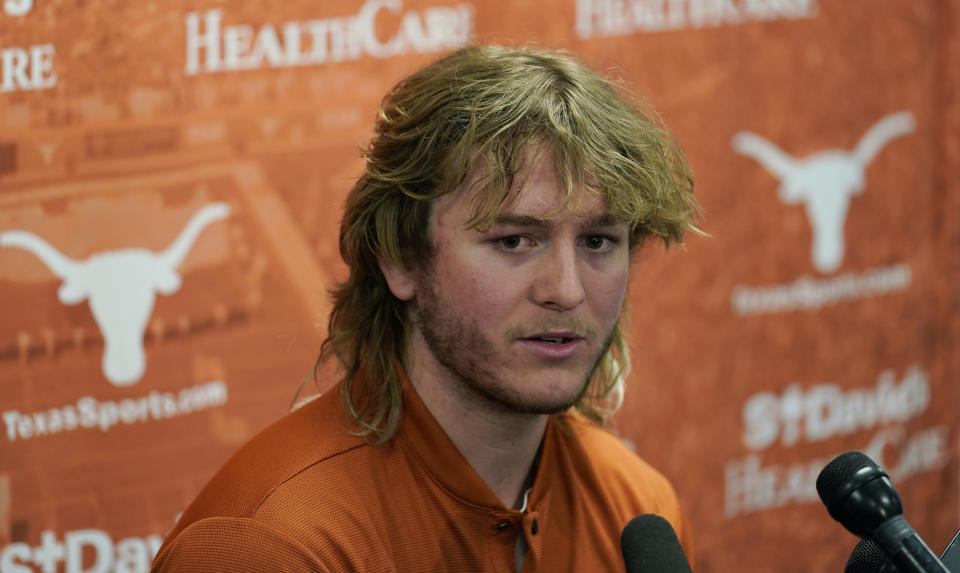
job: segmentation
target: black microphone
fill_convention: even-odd
[[[887,558],[883,550],[870,539],[863,539],[857,545],[852,552],[843,573],[901,573]],[[940,556],[941,561],[951,572],[960,572],[960,531],[958,531]]]
[[[645,514],[634,518],[625,526],[621,536],[621,546],[627,573],[693,573],[676,534],[667,520],[660,516],[652,514]]]
[[[902,503],[887,473],[865,454],[857,451],[849,451],[838,456],[823,469],[817,479],[816,486],[819,495],[831,516],[847,529],[859,537],[872,539],[886,554],[902,573],[950,573],[903,517]]]
[[[888,560],[886,555],[880,547],[870,539],[862,539],[855,547],[848,560],[843,573],[900,573],[898,569]]]

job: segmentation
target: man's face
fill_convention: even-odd
[[[566,410],[578,400],[608,342],[619,316],[627,284],[629,265],[628,226],[610,218],[599,195],[587,191],[577,209],[548,220],[538,220],[558,211],[562,189],[553,167],[553,156],[545,151],[518,179],[524,183],[514,201],[508,201],[490,230],[467,229],[470,199],[467,185],[436,201],[430,223],[434,252],[428,267],[417,274],[413,308],[412,357],[452,392],[493,407],[513,412],[542,414]]]

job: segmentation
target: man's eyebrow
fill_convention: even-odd
[[[527,215],[508,213],[500,213],[494,217],[493,225],[503,225],[510,226],[542,228],[551,227],[553,224],[553,220]],[[583,222],[583,227],[600,227],[611,226],[626,223],[610,213],[603,213],[586,218]]]
[[[551,221],[530,215],[526,215],[506,213],[500,213],[495,216],[493,220],[493,225],[500,225],[526,227],[547,227],[551,226]]]

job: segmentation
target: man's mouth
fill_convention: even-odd
[[[560,345],[571,341],[574,338],[564,337],[531,337],[527,339],[552,344]]]
[[[577,340],[581,340],[583,337],[574,332],[568,331],[563,331],[561,332],[543,332],[524,337],[525,340],[556,345],[562,345]]]
[[[573,331],[552,331],[535,333],[518,339],[518,342],[535,355],[547,360],[554,360],[567,359],[579,354],[582,349],[585,338]]]

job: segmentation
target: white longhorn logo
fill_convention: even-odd
[[[48,243],[30,232],[15,230],[0,233],[0,246],[20,248],[35,254],[63,283],[58,290],[58,298],[63,304],[72,305],[88,299],[93,316],[103,335],[105,346],[102,362],[103,373],[110,382],[117,386],[128,386],[137,382],[144,374],[146,361],[143,345],[143,335],[154,304],[156,293],[170,295],[180,288],[182,280],[177,270],[205,226],[230,215],[230,207],[225,203],[211,203],[199,209],[172,243],[160,253],[141,248],[129,248],[97,253],[80,262],[62,254]]]
[[[852,151],[833,149],[818,152],[802,159],[794,158],[763,137],[747,131],[738,132],[731,140],[735,151],[753,158],[781,181],[779,192],[781,201],[787,204],[803,203],[812,229],[811,255],[814,266],[820,273],[829,273],[839,268],[844,256],[844,227],[851,197],[862,192],[864,185],[864,172],[877,153],[892,139],[913,132],[915,125],[913,117],[909,112],[900,112],[886,116],[871,127]]]

